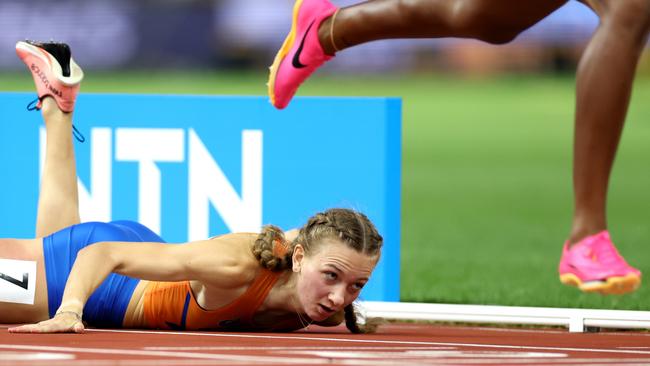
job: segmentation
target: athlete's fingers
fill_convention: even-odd
[[[37,324],[27,324],[29,325],[24,325],[16,327],[8,328],[8,332],[13,333],[33,333],[34,331],[38,326]]]
[[[29,325],[25,325],[17,327],[10,328],[7,330],[11,333],[33,333],[38,332],[39,325],[37,324],[27,324]]]
[[[7,330],[11,333],[68,333],[72,332],[77,333],[83,333],[85,329],[83,323],[75,319],[72,322],[61,319],[54,318],[54,319],[47,320],[36,324],[31,324],[10,328]]]
[[[24,327],[26,326],[17,326],[19,327],[14,327],[8,328],[8,332],[11,333],[19,333],[24,332]]]

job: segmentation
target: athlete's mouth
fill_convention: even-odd
[[[334,311],[334,309],[328,307],[321,304],[319,304],[320,309],[325,313],[333,313]]]

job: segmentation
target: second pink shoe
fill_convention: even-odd
[[[318,29],[322,22],[336,12],[337,8],[326,0],[296,0],[293,10],[293,20],[291,29],[276,57],[270,69],[268,92],[272,105],[279,109],[283,109],[288,105],[300,85],[319,67],[334,56],[325,55],[318,38]]]
[[[574,286],[585,292],[597,292],[603,294],[622,294],[631,292],[637,289],[641,282],[641,273],[638,269],[631,267],[619,253],[612,242],[608,231],[603,231],[597,234],[587,237],[569,248],[568,243],[565,244],[559,266],[560,281],[564,284]]]

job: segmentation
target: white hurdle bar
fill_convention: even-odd
[[[390,320],[432,321],[478,323],[536,325],[567,326],[570,332],[584,332],[592,328],[641,329],[650,329],[650,311],[607,310],[589,309],[500,306],[440,304],[391,302],[359,301],[359,307],[362,315],[369,319],[375,317]]]

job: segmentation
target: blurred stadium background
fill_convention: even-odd
[[[492,46],[469,40],[408,40],[375,42],[342,52],[302,88],[299,95],[398,96],[403,98],[402,245],[401,297],[402,301],[650,310],[650,287],[646,284],[634,294],[618,297],[581,294],[558,283],[556,268],[564,238],[568,233],[572,213],[571,176],[571,151],[574,98],[574,72],[578,58],[598,20],[586,7],[573,1],[508,45]],[[31,78],[14,54],[14,43],[21,39],[58,40],[71,44],[75,58],[88,73],[81,92],[265,95],[266,69],[288,30],[292,0],[57,0],[3,0],[0,4],[0,91],[33,91]],[[650,60],[647,49],[641,60],[628,120],[614,171],[609,206],[611,232],[623,254],[646,274],[650,273]],[[354,2],[337,0],[339,7]]]

